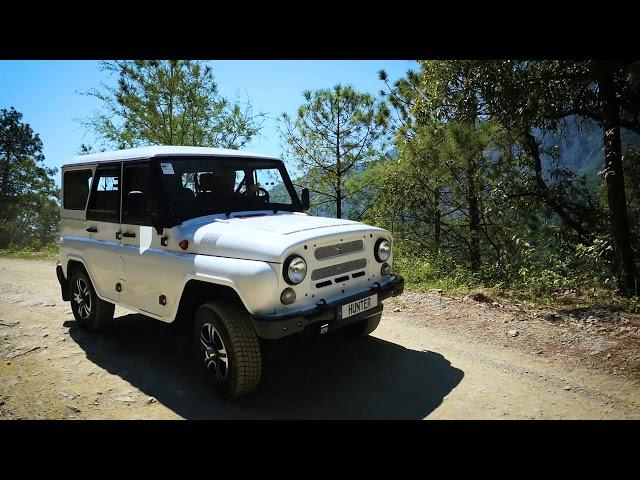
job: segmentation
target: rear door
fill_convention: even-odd
[[[88,264],[87,267],[95,283],[95,287],[103,297],[116,301],[120,298],[119,288],[117,280],[117,272],[116,253],[119,245],[121,188],[121,162],[116,163],[101,164],[97,166],[91,187],[91,193],[87,207],[86,222],[89,239],[84,256]]]

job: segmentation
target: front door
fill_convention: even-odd
[[[162,287],[166,282],[166,276],[170,274],[166,269],[167,262],[163,260],[164,253],[160,243],[160,237],[152,226],[149,212],[153,206],[149,161],[129,162],[124,164],[123,180],[121,241],[118,253],[119,274],[122,285],[121,303],[160,316],[167,315],[168,306],[161,296],[166,294]]]
[[[86,228],[89,240],[86,244],[86,250],[84,257],[87,262],[87,268],[95,284],[94,287],[102,296],[115,301],[119,300],[120,296],[117,271],[116,254],[119,244],[118,234],[120,227],[121,163],[111,163],[98,165],[93,179],[86,217]]]

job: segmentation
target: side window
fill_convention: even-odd
[[[195,177],[196,174],[190,172],[188,173],[183,173],[180,178],[181,178],[181,187],[183,191],[177,193],[182,194],[182,196],[186,195],[192,197],[196,194]],[[191,192],[186,192],[187,188]]]
[[[123,176],[123,194],[122,223],[131,224],[144,224],[147,219],[147,214],[151,200],[150,177],[150,167],[147,162],[142,164],[133,164],[129,165],[125,164]]]
[[[263,169],[256,169],[254,172],[254,189],[258,188],[266,190],[269,194],[269,199],[270,203],[289,204],[292,202],[291,197],[285,185],[281,174],[279,170],[275,168],[267,168]]]
[[[85,209],[91,186],[92,180],[92,170],[74,170],[64,172],[63,185],[63,208],[70,210],[83,210]]]
[[[240,193],[244,194],[247,191],[246,172],[241,170],[237,170],[239,171],[236,171],[236,176],[234,190],[236,193]]]
[[[87,219],[116,223],[120,222],[120,165],[113,165],[112,166],[98,167],[94,178],[92,192],[87,212]]]

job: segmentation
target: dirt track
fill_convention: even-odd
[[[68,303],[61,300],[53,262],[0,258],[0,419],[90,418],[95,419],[252,419],[256,418],[461,419],[605,419],[640,418],[640,384],[637,373],[640,342],[634,329],[614,339],[575,334],[560,348],[572,327],[544,325],[547,343],[540,343],[541,327],[535,321],[525,322],[510,310],[445,298],[437,294],[423,296],[420,304],[411,295],[389,302],[381,324],[372,337],[353,342],[329,336],[307,345],[284,340],[267,346],[262,385],[256,394],[233,405],[219,400],[207,386],[189,353],[188,340],[163,323],[117,308],[115,326],[106,333],[91,335],[77,328]],[[596,357],[618,361],[615,367],[595,368],[601,364],[583,361],[597,342]]]

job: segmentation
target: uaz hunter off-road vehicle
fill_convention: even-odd
[[[164,322],[192,322],[194,342],[216,391],[227,399],[247,394],[256,388],[261,378],[260,339],[275,339],[294,334],[324,333],[339,329],[352,337],[371,333],[381,320],[383,299],[403,293],[404,279],[392,274],[391,235],[385,230],[352,221],[306,215],[310,193],[304,188],[300,199],[281,160],[240,151],[190,147],[149,147],[80,156],[62,167],[62,186],[59,261],[56,269],[64,301],[70,301],[74,317],[80,326],[93,332],[110,324],[116,304]]]

